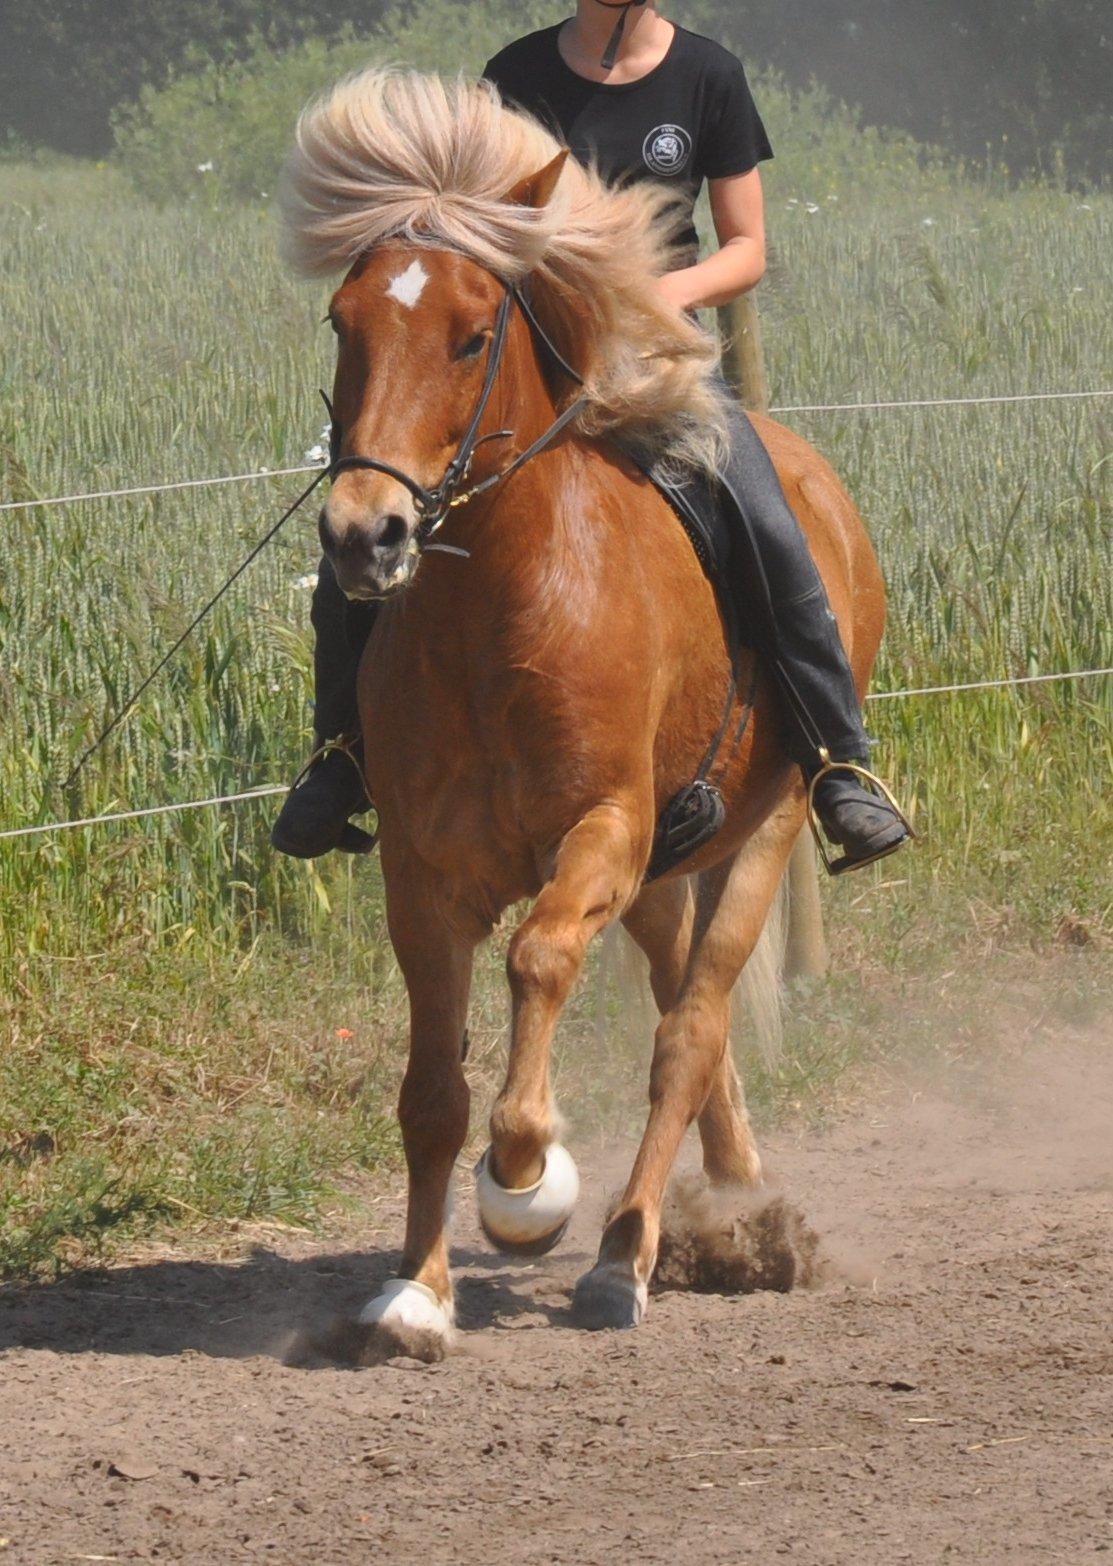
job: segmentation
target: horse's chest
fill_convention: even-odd
[[[520,767],[511,736],[501,722],[492,723],[489,708],[472,703],[465,688],[449,689],[438,671],[422,681],[410,683],[404,694],[372,678],[365,689],[365,727],[369,736],[368,765],[373,791],[421,861],[453,878],[489,886],[497,899],[509,902],[532,892],[536,879],[534,860],[520,819],[518,782]]]

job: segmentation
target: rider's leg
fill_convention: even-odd
[[[362,756],[355,681],[362,652],[372,627],[378,604],[349,604],[341,591],[330,563],[322,558],[310,616],[316,637],[314,661],[315,705],[314,730],[318,755],[298,785],[291,790],[272,829],[272,843],[279,851],[301,858],[315,858],[338,847],[354,852],[369,852],[374,840],[348,822],[352,815],[369,807],[361,774]],[[339,748],[322,750],[331,743]]]
[[[731,500],[731,578],[740,596],[744,624],[753,625],[783,692],[787,748],[809,779],[820,770],[823,750],[835,762],[867,763],[870,749],[854,679],[821,578],[765,448],[749,419],[739,409],[731,408],[730,454],[721,481]],[[822,777],[815,790],[815,808],[827,836],[845,849],[844,868],[867,863],[899,848],[910,836],[900,813],[848,771],[833,771]]]

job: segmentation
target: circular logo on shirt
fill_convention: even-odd
[[[677,125],[667,124],[654,129],[645,140],[643,151],[645,163],[653,173],[664,177],[675,176],[683,172],[687,166],[692,154],[692,138],[689,132]]]

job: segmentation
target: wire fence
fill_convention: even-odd
[[[285,785],[268,785],[237,793],[177,803],[159,805],[58,822],[38,824],[0,831],[0,842],[27,839],[125,822],[239,805],[276,797],[288,792]],[[265,468],[245,473],[205,479],[176,481],[0,503],[0,512],[22,511],[96,501],[211,488],[320,472],[325,465],[324,459],[302,465],[273,470]],[[770,414],[807,414],[974,407],[1092,400],[1113,398],[1113,390],[1091,390],[952,398],[917,399],[812,405],[789,405],[771,408]],[[866,700],[876,702],[1020,687],[1111,676],[1113,667],[1039,675],[980,680],[928,687],[873,693]]]
[[[201,479],[175,481],[14,501],[0,502],[0,512],[17,512],[96,501],[126,498],[241,484],[318,472],[325,464],[324,458],[307,464],[278,469],[263,468],[240,474]],[[1090,390],[1047,392],[1009,395],[857,402],[815,405],[788,405],[770,408],[772,415],[836,413],[1018,405],[1023,404],[1073,402],[1113,398],[1113,390]]]
[[[147,807],[66,821],[33,825],[0,831],[0,842],[45,836],[84,828],[101,827],[122,822],[179,814],[210,808],[220,808],[272,798],[288,793],[288,785],[268,785],[242,792],[179,803]],[[1037,685],[1113,676],[1112,666],[1088,670],[976,681],[893,691],[872,693],[866,699],[871,702],[958,694],[996,689],[1031,687]]]

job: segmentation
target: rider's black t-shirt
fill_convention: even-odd
[[[560,24],[531,34],[506,47],[487,64],[484,73],[509,103],[535,115],[584,163],[595,162],[606,179],[619,182],[655,178],[675,187],[692,214],[704,180],[743,175],[774,155],[740,62],[721,45],[678,26],[666,57],[650,73],[634,82],[612,85],[592,82],[570,69],[559,50]],[[699,242],[691,215],[681,241],[687,259],[694,256]]]

